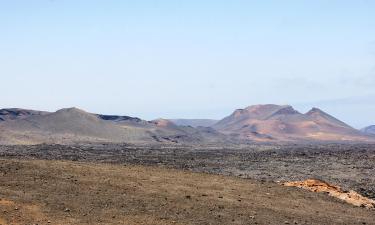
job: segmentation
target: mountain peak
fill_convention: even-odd
[[[291,106],[290,105],[286,105],[266,104],[258,104],[260,105],[255,105],[247,107],[244,109],[240,110],[236,110],[234,114],[235,117],[240,115],[244,115],[244,114],[254,118],[262,119],[266,119],[272,116],[280,115],[301,114]]]
[[[271,109],[282,108],[290,105],[284,105],[268,104],[258,104],[256,105],[252,105],[245,108],[244,110],[248,111],[252,111],[267,110]]]
[[[298,114],[302,114],[299,111],[295,110],[292,106],[288,105],[284,105],[286,106],[282,106],[282,108],[278,110],[274,113],[273,112],[272,116],[279,115],[287,115]]]
[[[306,113],[308,115],[315,114],[319,113],[317,114],[328,114],[326,113],[322,110],[318,108],[314,107]]]
[[[87,112],[83,110],[76,107],[72,107],[68,108],[63,108],[59,110],[56,111],[56,113],[81,113],[88,114]]]

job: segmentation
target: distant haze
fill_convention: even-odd
[[[266,103],[295,105],[298,110],[306,111],[315,105],[358,129],[375,123],[375,1],[323,1],[245,1],[241,0],[227,1],[147,1],[45,0],[35,1],[0,1],[0,108],[10,108],[14,107],[53,111],[60,108],[75,106],[91,112],[135,116],[149,120],[157,118],[220,119],[229,114],[236,108],[244,108],[250,105]]]

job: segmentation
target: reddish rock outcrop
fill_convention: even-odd
[[[323,181],[315,179],[310,179],[303,181],[287,182],[283,184],[285,186],[302,188],[313,192],[322,192],[327,193],[331,196],[342,200],[348,203],[356,206],[365,207],[371,209],[375,208],[375,200],[374,200],[367,198],[352,190],[348,191],[344,191],[338,186],[331,185]]]

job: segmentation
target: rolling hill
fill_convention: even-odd
[[[187,142],[192,143],[205,143],[219,140],[220,135],[214,135],[210,132],[189,127],[178,126],[169,121],[170,126],[165,126],[154,121],[149,122],[136,118],[125,116],[115,116],[92,114],[76,108],[69,108],[59,110],[53,113],[38,113],[31,115],[1,122],[0,125],[0,144],[15,144],[66,143],[99,142],[130,143],[183,143]]]

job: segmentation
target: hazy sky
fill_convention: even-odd
[[[375,124],[375,1],[345,0],[246,1],[192,0],[181,1],[59,0],[1,0],[0,6],[0,108],[19,107],[54,111],[59,108],[74,106],[93,112],[139,116],[144,119],[165,118],[222,118],[235,109],[261,103],[292,104],[303,112],[313,106],[317,106],[356,127]]]

